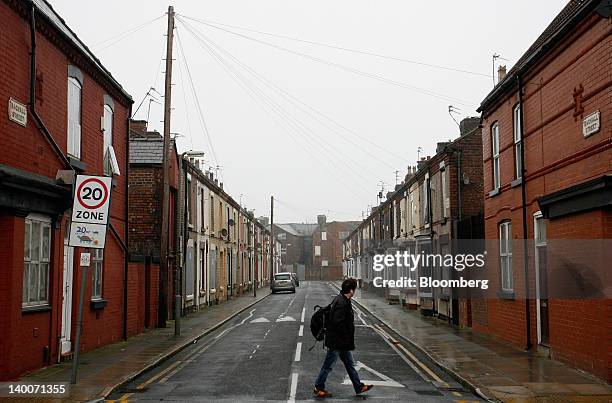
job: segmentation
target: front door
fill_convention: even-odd
[[[60,354],[65,354],[71,352],[71,328],[72,306],[73,264],[74,248],[69,246],[68,245],[68,240],[67,237],[64,241],[64,255],[63,278],[63,290],[62,315],[60,345]]]

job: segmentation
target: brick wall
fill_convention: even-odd
[[[130,168],[129,187],[130,196],[129,199],[130,206],[129,213],[129,226],[130,230],[129,247],[130,254],[142,256],[154,256],[159,257],[161,226],[160,218],[162,213],[162,172],[159,167],[147,165],[143,166],[139,166],[132,164]]]

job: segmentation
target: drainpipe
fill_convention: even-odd
[[[36,126],[51,145],[61,161],[67,168],[72,169],[70,163],[57,144],[35,109],[35,102],[36,94],[35,90],[36,70],[36,20],[35,18],[36,8],[33,0],[31,3],[29,24],[30,28],[31,49],[30,50],[30,69],[29,92],[29,105],[31,113],[36,122]],[[51,365],[52,359],[51,360],[53,340],[53,332],[49,332],[49,352],[46,358],[46,363]],[[58,334],[57,339],[57,355],[59,363],[61,352],[61,346],[60,337]],[[50,316],[50,329],[52,329],[53,319],[53,313]],[[58,311],[58,322],[60,317],[60,311]],[[57,328],[61,328],[61,321]]]
[[[188,201],[187,176],[187,170],[188,166],[186,161],[184,158],[186,154],[185,152],[181,154],[181,165],[183,169],[183,190],[182,192],[184,200],[183,201],[183,240],[181,261],[182,265],[181,270],[181,278],[186,278],[186,254],[189,236],[188,232],[187,211]],[[181,308],[183,303],[183,302],[177,299],[175,303],[180,304]],[[183,290],[184,284],[180,284],[181,290]]]
[[[430,165],[428,161],[428,166],[427,170],[428,176],[426,183],[427,198],[428,210],[428,216],[430,228],[429,227],[430,248],[429,253],[434,254],[433,247],[434,234],[433,225],[433,207],[431,197],[431,178]],[[432,287],[432,316],[436,311],[437,313],[436,295],[434,287]],[[431,272],[433,277],[433,267]]]
[[[459,149],[456,150],[457,154],[457,192],[458,214],[458,220],[461,221],[462,219],[462,195],[461,191],[462,187],[462,151]]]
[[[528,241],[527,243],[528,236],[527,217],[526,194],[525,161],[524,128],[523,93],[523,84],[521,76],[517,75],[518,90],[519,108],[520,112],[519,117],[519,123],[521,139],[521,165],[520,169],[521,173],[521,194],[522,214],[523,246],[525,285],[525,312],[526,334],[526,350],[530,350],[532,346],[531,339],[530,295],[529,288],[529,270]]]
[[[37,127],[46,139],[51,145],[55,152],[66,168],[73,169],[66,157],[38,114],[35,107],[35,91],[36,69],[36,27],[35,16],[36,8],[34,2],[31,2],[30,25],[31,48],[30,55],[30,87],[29,102],[30,110],[36,122]]]
[[[125,244],[128,248],[124,252],[124,276],[123,283],[124,281],[123,296],[123,339],[128,340],[127,329],[128,305],[128,281],[129,259],[129,224],[129,158],[130,128],[131,122],[130,118],[132,115],[132,105],[130,104],[128,112],[126,136],[126,160],[124,172],[125,172],[125,210],[126,218],[124,234]]]

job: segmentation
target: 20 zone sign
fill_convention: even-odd
[[[108,212],[110,201],[110,191],[112,184],[112,178],[108,177],[102,177],[78,175],[75,187],[75,196],[73,205],[72,218],[72,222],[107,224],[108,220]]]

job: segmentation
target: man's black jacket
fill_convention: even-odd
[[[351,301],[342,294],[340,294],[334,298],[329,316],[329,320],[326,333],[325,344],[329,349],[336,350],[355,350],[354,339],[354,334],[355,330],[354,323],[354,316]]]

